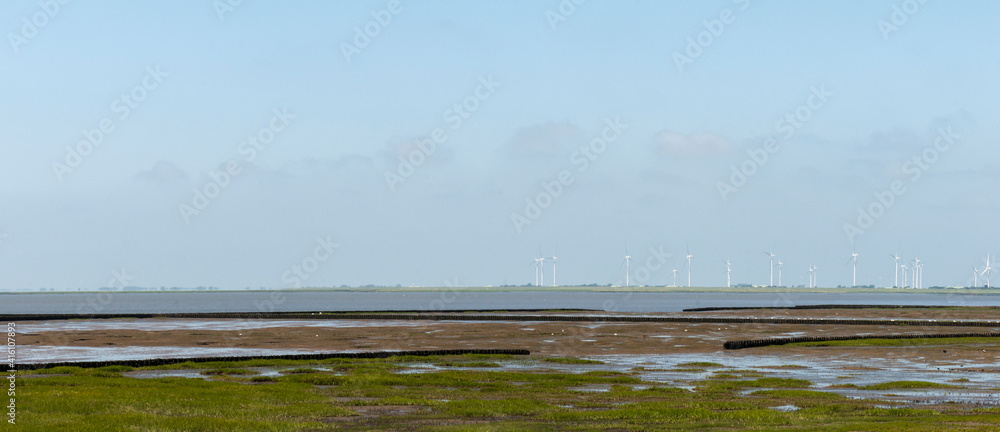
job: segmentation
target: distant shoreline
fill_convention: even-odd
[[[670,287],[647,286],[633,287],[583,286],[534,287],[371,287],[329,288],[315,287],[291,289],[278,288],[272,289],[187,289],[165,290],[152,289],[120,290],[41,291],[14,291],[0,292],[2,294],[34,295],[39,294],[107,294],[130,293],[141,294],[198,293],[248,292],[353,292],[357,293],[370,292],[538,292],[608,292],[619,293],[623,292],[666,293],[835,293],[928,294],[995,295],[1000,295],[1000,288],[934,288],[924,289],[902,288],[810,288],[788,287]]]

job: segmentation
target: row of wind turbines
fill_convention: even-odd
[[[918,258],[913,258],[912,266],[908,266],[906,262],[900,263],[901,256],[897,254],[888,254],[894,259],[894,282],[893,287],[903,287],[924,288],[923,279],[923,271],[924,263]],[[539,253],[538,257],[534,259],[535,273],[535,286],[544,286],[544,265],[547,260],[552,262],[552,286],[556,286],[556,256],[544,257]],[[769,280],[768,287],[774,287],[774,281],[775,259],[777,264],[778,287],[782,286],[782,261],[772,250],[762,252],[769,257]],[[985,276],[986,288],[991,288],[991,255],[988,253],[984,270],[973,266],[974,280],[973,286],[979,286],[979,276]],[[626,242],[624,259],[618,270],[625,269],[625,286],[630,288],[630,265],[632,258],[628,251]],[[852,286],[857,286],[857,267],[859,254],[854,249],[846,265],[852,264]],[[691,288],[691,264],[694,257],[686,245],[685,265],[687,272],[687,286]],[[817,288],[817,275],[818,267],[811,264],[808,268],[809,280],[809,288]],[[731,287],[732,262],[727,258],[726,263],[726,286]],[[673,267],[673,286],[677,286],[677,269]],[[902,276],[902,285],[900,285],[900,276]],[[910,277],[908,282],[908,269]]]

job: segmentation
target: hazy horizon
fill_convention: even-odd
[[[496,286],[534,283],[533,258],[557,256],[557,284],[624,284],[625,244],[633,258],[630,284],[658,286],[687,283],[683,257],[691,250],[693,286],[726,286],[726,260],[732,260],[732,283],[768,284],[768,250],[783,261],[783,286],[808,285],[807,268],[817,265],[819,286],[852,285],[849,258],[858,251],[857,285],[893,285],[893,253],[925,264],[924,286],[971,286],[972,271],[1000,252],[996,190],[1000,180],[1000,60],[993,26],[1000,4],[990,2],[844,1],[577,2],[564,0],[470,3],[453,1],[259,2],[84,3],[55,0],[14,0],[0,4],[0,27],[7,43],[0,50],[4,125],[0,133],[0,291],[89,290],[108,286],[258,288],[309,286]],[[545,284],[551,283],[551,264],[545,264]]]

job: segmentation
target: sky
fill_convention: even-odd
[[[556,284],[625,284],[624,254],[631,254],[629,284],[660,285],[686,285],[688,250],[692,286],[725,286],[729,259],[733,284],[777,285],[777,261],[771,278],[769,250],[781,260],[782,285],[806,285],[813,265],[819,286],[852,285],[851,253],[858,252],[856,284],[893,285],[896,253],[903,265],[921,259],[925,286],[969,286],[989,255],[1000,253],[997,188],[1000,183],[1000,35],[995,30],[1000,4],[986,1],[579,1],[308,1],[212,0],[167,2],[12,0],[0,3],[0,236],[0,290],[90,290],[108,286],[270,288],[377,285],[428,286],[497,286],[535,283],[535,258],[556,256]],[[545,262],[545,285],[552,284],[552,260]]]

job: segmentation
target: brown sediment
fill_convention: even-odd
[[[181,320],[143,319],[139,320],[113,320],[122,323],[139,323],[150,330],[131,330],[113,329],[24,333],[18,336],[18,345],[110,347],[147,346],[301,349],[333,351],[429,350],[436,349],[529,349],[533,354],[565,356],[629,354],[713,353],[723,351],[723,342],[732,339],[757,339],[806,335],[841,336],[863,334],[895,334],[981,332],[985,328],[877,325],[819,325],[804,323],[772,324],[750,323],[728,324],[698,323],[615,322],[411,321],[401,325],[388,322],[360,327],[316,327],[296,326],[233,330],[156,330],[157,325]],[[990,346],[949,346],[944,349],[934,345],[891,347],[812,347],[790,346],[754,348],[756,354],[821,355],[855,355],[873,358],[924,358],[925,362],[938,360],[963,364],[995,362],[1000,348],[994,344]],[[796,315],[819,318],[836,317],[891,317],[893,312],[912,319],[925,319],[934,316],[951,319],[940,314],[952,310],[927,309],[899,310],[783,310]],[[986,311],[963,311],[968,319],[995,319],[995,316],[977,315]],[[780,311],[751,311],[772,314]]]

